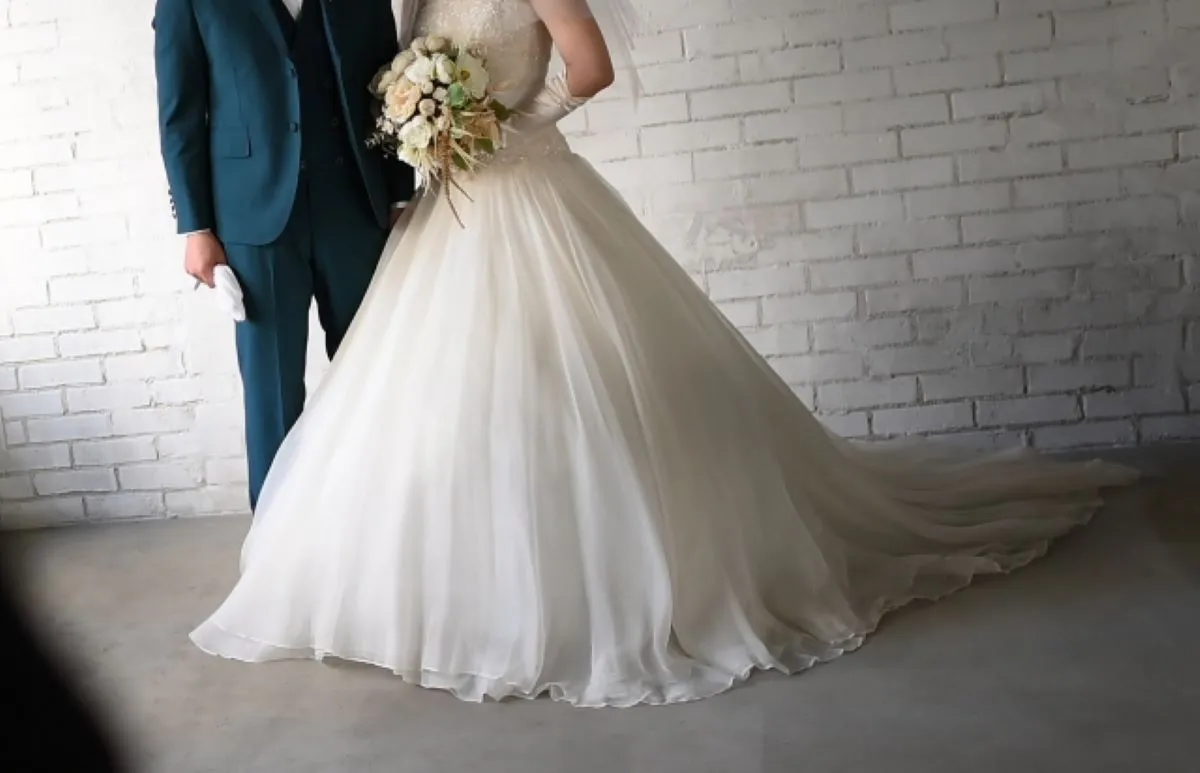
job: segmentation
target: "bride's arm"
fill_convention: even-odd
[[[591,13],[585,0],[528,0],[546,26],[565,65],[565,72],[549,77],[544,88],[524,103],[517,106],[507,126],[518,133],[530,133],[557,123],[611,84],[614,77],[613,63],[602,33]]]
[[[576,98],[587,99],[595,96],[613,83],[614,77],[613,62],[601,31],[588,7],[586,0],[530,0],[532,6],[547,28],[560,55],[564,61],[569,94]]]

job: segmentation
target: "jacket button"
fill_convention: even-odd
[[[300,129],[298,122],[293,121],[289,123],[289,131],[292,133],[297,133]]]

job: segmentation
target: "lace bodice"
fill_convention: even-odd
[[[518,107],[544,87],[554,47],[550,36],[528,0],[423,0],[418,13],[415,35],[437,35],[458,43],[479,45],[483,48],[496,98],[508,107]],[[551,128],[530,136],[510,137],[503,159],[512,160],[570,152],[560,131]]]

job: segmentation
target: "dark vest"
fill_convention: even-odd
[[[355,163],[345,122],[344,109],[338,93],[336,76],[325,28],[324,0],[306,0],[297,18],[293,19],[282,0],[274,0],[273,4],[290,46],[290,56],[296,71],[300,101],[301,131],[301,169],[310,173],[324,176],[335,173],[353,172]]]

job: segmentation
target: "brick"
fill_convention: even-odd
[[[910,217],[919,218],[927,218],[996,211],[1007,209],[1011,202],[1009,185],[1000,183],[969,185],[906,193],[905,199]]]
[[[950,56],[977,56],[984,53],[1005,52],[1046,48],[1051,44],[1052,38],[1051,18],[1047,15],[1021,18],[1006,18],[950,27],[944,31]]]
[[[38,138],[0,144],[0,169],[8,169],[38,167],[49,164],[70,162],[73,158],[71,140],[64,138]]]
[[[1056,40],[1064,42],[1103,41],[1118,37],[1165,34],[1166,22],[1162,6],[1156,2],[1140,2],[1135,4],[1118,6],[1104,9],[1062,12],[1055,15],[1056,26],[1055,33]]]
[[[69,276],[53,278],[50,282],[50,294],[52,302],[56,304],[84,303],[133,296],[135,291],[133,274],[89,274],[82,276]]]
[[[1073,396],[1058,395],[999,400],[980,401],[977,405],[977,422],[981,427],[1043,424],[1078,420],[1080,416],[1078,400]]]
[[[895,252],[917,252],[959,244],[958,223],[951,219],[911,221],[894,224],[860,227],[858,234],[858,248],[860,253],[864,255]]]
[[[139,351],[142,347],[141,337],[137,331],[126,330],[124,331],[108,331],[64,334],[59,337],[59,353],[65,357],[73,357]]]
[[[18,374],[21,389],[34,389],[103,383],[103,379],[99,362],[95,360],[70,360],[26,365],[19,368]]]
[[[693,165],[696,179],[703,181],[719,180],[743,177],[750,177],[789,170],[796,167],[797,159],[797,149],[794,143],[778,143],[774,144],[698,153],[694,156]],[[635,159],[626,163],[638,165],[644,163],[645,159]]]
[[[677,153],[736,145],[740,141],[741,129],[737,119],[724,119],[722,120],[693,122],[682,126],[649,127],[642,130],[642,149],[648,155],[660,155]]]
[[[810,350],[809,331],[807,323],[777,325],[745,332],[746,338],[759,353],[765,356],[776,357],[783,355],[801,354],[806,353]]]
[[[917,397],[917,381],[912,376],[891,379],[858,381],[839,384],[819,385],[817,391],[817,406],[823,411],[852,410],[885,406],[902,405],[914,402]]]
[[[14,311],[12,320],[15,331],[20,334],[52,333],[93,329],[96,325],[92,307],[84,305],[78,306],[56,306],[52,307],[19,309]]]
[[[73,413],[132,408],[148,406],[151,401],[150,390],[145,384],[130,383],[117,386],[104,386],[68,389],[66,394],[68,407]]]
[[[19,392],[14,394],[0,395],[0,415],[9,420],[28,417],[61,415],[65,412],[61,394],[55,390],[46,392]]]
[[[688,121],[689,117],[687,96],[683,94],[672,94],[661,96],[644,96],[639,98],[636,106],[631,103],[597,103],[588,109],[588,128],[593,133],[615,131],[633,126],[650,126]]]
[[[1169,160],[1174,157],[1174,146],[1172,134],[1159,134],[1140,137],[1111,138],[1090,142],[1071,144],[1067,149],[1068,165],[1074,169],[1093,169]]]
[[[905,215],[902,199],[896,195],[876,195],[841,199],[833,201],[811,201],[804,204],[806,221],[810,228],[833,228],[850,225],[901,221]]]
[[[911,281],[911,274],[906,259],[902,257],[888,257],[884,258],[865,258],[815,263],[810,265],[809,270],[813,289],[817,290],[876,285],[887,285],[899,282]]]
[[[1066,297],[1071,293],[1073,285],[1073,274],[1069,271],[1045,271],[1032,274],[997,277],[973,277],[968,283],[970,303],[1018,302],[1023,300]]]
[[[862,377],[864,368],[862,355],[855,353],[838,353],[781,357],[771,360],[771,364],[782,379],[790,384],[799,383],[812,383],[845,379],[852,379]]]
[[[91,520],[101,520],[108,521],[159,518],[167,514],[163,493],[118,493],[110,494],[85,496],[84,500],[88,515]]]
[[[690,182],[693,178],[692,159],[690,155],[683,155],[654,157],[604,163],[598,163],[596,167],[612,185],[618,188],[635,188],[654,184]]]
[[[52,445],[37,445],[21,448],[9,448],[5,450],[4,469],[10,472],[25,472],[66,468],[71,467],[72,463],[69,446],[65,444],[56,444]]]
[[[1161,414],[1182,413],[1185,409],[1183,396],[1176,384],[1112,392],[1100,392],[1084,396],[1084,413],[1089,418],[1119,418],[1152,414]]]
[[[1070,230],[1074,233],[1098,231],[1109,231],[1113,229],[1156,228],[1172,228],[1177,225],[1179,217],[1175,200],[1167,197],[1145,197],[1114,202],[1077,205],[1070,209]]]
[[[32,173],[28,170],[18,170],[14,171],[0,171],[0,199],[9,199],[30,197],[34,194]]]
[[[120,438],[118,439],[83,442],[77,442],[72,445],[72,451],[76,464],[82,466],[108,466],[133,462],[151,461],[158,458],[153,438]]]
[[[868,132],[923,125],[947,123],[950,119],[949,106],[945,95],[934,94],[851,103],[843,106],[845,130],[852,132]]]
[[[29,441],[35,443],[47,443],[104,437],[112,434],[108,416],[98,415],[83,415],[51,418],[30,419],[27,423],[27,428]]]
[[[1057,46],[1050,50],[1007,54],[1004,58],[1005,81],[1009,83],[1020,83],[1074,75],[1109,72],[1112,66],[1111,49],[1105,44],[1088,44],[1075,46]]]
[[[112,415],[113,434],[122,435],[155,434],[189,429],[193,423],[193,417],[189,410],[184,408],[140,408],[130,410],[114,411]]]
[[[846,70],[863,70],[940,60],[946,56],[946,48],[942,40],[940,30],[930,32],[900,33],[878,38],[844,42],[842,46]]]
[[[709,58],[744,52],[783,47],[785,40],[784,29],[776,22],[767,18],[733,24],[701,27],[683,31],[684,45],[688,59]]]
[[[69,470],[38,473],[34,475],[34,484],[39,496],[51,496],[68,494],[116,491],[116,479],[112,470],[102,469],[92,470]]]
[[[3,425],[5,444],[10,448],[27,443],[28,439],[24,423],[19,421],[7,422]]]
[[[691,119],[702,120],[738,115],[786,109],[792,107],[792,92],[790,84],[783,82],[768,83],[702,91],[691,95]],[[683,121],[688,120],[686,109],[683,117],[676,120]]]
[[[153,351],[141,353],[118,355],[105,358],[104,369],[109,381],[124,381],[168,377],[181,375],[185,372],[181,356],[175,351]]]
[[[928,400],[957,400],[967,398],[992,397],[1019,395],[1024,391],[1024,378],[1020,368],[1002,367],[998,368],[976,368],[941,374],[920,374],[919,380],[924,398]]]
[[[792,45],[808,45],[820,43],[832,43],[863,38],[886,36],[889,32],[889,23],[887,9],[883,7],[853,7],[843,4],[835,8],[818,13],[805,14],[788,20],[784,25],[787,42]]]
[[[928,187],[951,184],[954,179],[954,168],[952,158],[938,157],[867,165],[856,167],[850,171],[855,192],[861,193],[872,192],[884,192],[904,189]]]
[[[53,336],[23,336],[14,338],[0,340],[0,364],[22,363],[53,358],[56,354]]]
[[[929,28],[938,28],[993,19],[996,13],[996,3],[992,0],[917,0],[913,2],[903,2],[889,6],[889,11],[892,30],[898,32]]]
[[[1043,209],[1045,210],[987,215],[964,216],[962,224],[964,243],[974,243],[1000,241],[1014,241],[1062,234],[1066,232],[1066,213],[1060,209]]]
[[[852,229],[840,229],[805,233],[781,238],[758,254],[759,263],[791,263],[851,256],[854,250],[854,235]]]
[[[1041,112],[1056,99],[1052,86],[1037,84],[1028,84],[988,89],[955,92],[950,96],[954,122],[961,122],[973,119],[1000,116],[1035,113]]]
[[[961,358],[955,347],[938,345],[917,345],[877,349],[867,353],[867,363],[871,375],[885,376],[912,375],[924,372],[950,369],[961,364]]]
[[[571,137],[570,146],[577,152],[596,162],[602,161],[634,158],[639,155],[638,134],[636,130],[632,130],[618,131],[584,137]]]
[[[784,203],[814,199],[823,199],[845,195],[849,190],[844,171],[839,169],[830,169],[760,177],[748,182],[746,201],[751,204]]]
[[[1129,420],[1036,428],[1033,432],[1034,447],[1042,449],[1059,449],[1093,447],[1107,447],[1135,445],[1137,436],[1133,423]]]
[[[770,115],[750,115],[745,120],[745,137],[748,142],[766,142],[802,138],[818,135],[829,135],[842,131],[842,115],[840,109],[825,107],[810,107],[790,110],[786,112]],[[811,140],[804,139],[805,144]]]
[[[742,328],[748,328],[757,327],[759,323],[759,303],[756,299],[717,302],[718,307],[727,320],[737,327]]]
[[[796,105],[803,106],[817,106],[874,99],[893,95],[892,79],[886,70],[871,71],[802,77],[793,83],[793,98]]]
[[[639,68],[639,79],[644,93],[651,96],[666,93],[675,93],[737,84],[739,77],[738,58],[733,56],[724,58],[654,65]]]
[[[861,412],[847,413],[833,414],[825,413],[818,415],[819,421],[831,432],[840,437],[847,438],[865,437],[870,434],[868,414]]]
[[[185,462],[168,461],[124,466],[118,468],[117,475],[122,490],[169,490],[192,489],[204,482],[201,468],[197,465]]]
[[[0,474],[0,502],[15,500],[30,499],[34,498],[36,494],[31,478],[25,474],[14,475]]]
[[[838,45],[791,48],[781,51],[744,55],[739,58],[739,65],[742,79],[749,82],[758,81],[770,81],[807,75],[834,73],[839,71],[841,64]]]
[[[1141,419],[1139,423],[1143,441],[1158,441],[1192,439],[1200,438],[1200,415],[1189,415],[1191,416],[1153,417]]]
[[[873,411],[872,424],[874,434],[884,436],[895,436],[920,433],[941,432],[972,427],[974,423],[973,409],[969,403],[954,403],[950,404],[926,405]]]
[[[1000,0],[999,9],[1001,17],[1010,16],[1023,16],[1032,14],[1052,12],[1060,13],[1072,10],[1103,7],[1108,4],[1108,0]]]
[[[845,318],[853,315],[857,309],[857,295],[852,292],[835,292],[833,293],[809,293],[801,296],[766,298],[762,301],[763,324],[767,324]]]
[[[1153,352],[1168,354],[1183,350],[1183,326],[1177,322],[1163,325],[1085,331],[1080,352],[1084,358],[1142,354]]]
[[[1197,112],[1200,107],[1200,98],[1188,98],[1165,103],[1152,103],[1132,106],[1124,111],[1124,127],[1127,132],[1140,133],[1177,129],[1195,128]]]
[[[1015,207],[1030,208],[1117,198],[1120,194],[1119,176],[1114,172],[1097,172],[1093,173],[1071,174],[1033,180],[1020,180],[1015,183]]]
[[[193,491],[179,492],[167,492],[165,500],[168,513],[173,516],[193,516],[238,513],[247,513],[249,508],[245,486],[211,486]]]
[[[830,137],[811,137],[802,142],[798,149],[800,167],[842,166],[849,164],[893,159],[899,156],[898,137],[895,133],[888,133],[848,134]]]
[[[1028,372],[1029,391],[1033,393],[1054,392],[1126,387],[1130,384],[1131,371],[1127,361],[1105,361],[1078,364],[1044,365],[1031,367]]]
[[[1016,250],[1011,247],[984,247],[929,251],[913,256],[914,276],[919,279],[942,279],[959,276],[975,276],[1010,272],[1016,268]]]
[[[924,282],[888,288],[870,289],[866,291],[866,300],[868,311],[871,315],[900,312],[957,307],[963,302],[963,286],[957,282]]]
[[[1015,361],[1023,364],[1050,363],[1068,360],[1073,357],[1076,347],[1076,337],[1072,335],[1040,335],[1024,336],[1014,341],[1013,356]]]
[[[25,502],[6,503],[0,521],[4,528],[17,530],[58,526],[77,523],[85,519],[85,514],[82,497],[76,496],[50,498],[46,497]]]
[[[1167,9],[1170,28],[1195,27],[1200,27],[1200,7],[1192,0],[1167,0]]]
[[[1061,152],[1057,147],[1051,147],[976,153],[959,156],[958,160],[960,180],[964,182],[978,182],[1043,175],[1059,172],[1063,167]]]
[[[897,92],[902,95],[909,95],[979,89],[986,87],[1001,86],[1003,78],[998,61],[993,57],[986,58],[956,59],[940,62],[915,65],[896,69],[894,74]]]
[[[874,347],[908,343],[913,339],[913,331],[911,321],[903,317],[892,317],[871,320],[847,322],[830,322],[814,325],[812,331],[815,351],[860,351]]]
[[[719,300],[795,293],[807,290],[807,279],[802,267],[769,267],[716,272],[709,275],[709,292],[711,297]]]

